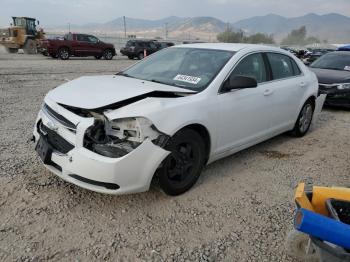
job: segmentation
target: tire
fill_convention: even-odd
[[[286,249],[286,253],[290,256],[298,260],[311,262],[312,261],[319,261],[319,255],[316,249],[312,243],[311,242],[309,236],[303,233],[293,229],[294,230],[290,231],[287,237],[285,245]]]
[[[27,54],[36,54],[37,52],[36,41],[32,39],[27,39],[27,40],[23,48],[24,53]]]
[[[314,104],[311,99],[310,99],[305,102],[298,116],[297,120],[293,129],[291,132],[292,135],[296,137],[303,137],[308,131],[311,125],[313,117],[314,109]]]
[[[63,47],[59,49],[57,54],[58,58],[60,58],[62,60],[68,60],[70,56],[69,51],[69,49],[65,47]]]
[[[169,144],[164,148],[171,152],[162,163],[157,173],[160,186],[165,193],[172,196],[179,195],[187,191],[195,184],[199,177],[205,163],[205,146],[202,137],[196,132],[190,129],[183,129],[174,135]]]
[[[100,59],[103,57],[100,55],[95,55],[95,57],[94,55],[95,59],[99,60]]]
[[[144,59],[144,53],[142,52],[141,51],[138,55],[138,59],[140,60]]]
[[[8,53],[13,53],[11,54],[18,53],[18,49],[16,48],[5,48]]]
[[[109,60],[113,59],[113,52],[109,49],[108,49],[103,52],[103,56],[105,60]]]
[[[135,58],[132,56],[128,56],[128,59],[133,60]]]

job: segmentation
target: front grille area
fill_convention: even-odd
[[[47,141],[53,148],[56,151],[61,153],[66,154],[74,148],[74,146],[67,141],[57,133],[46,126],[40,121],[38,123],[38,130],[39,132]]]
[[[70,121],[61,115],[56,112],[52,109],[46,104],[44,104],[43,109],[43,111],[56,120],[61,124],[71,131],[75,133],[76,131],[76,125],[74,124]]]

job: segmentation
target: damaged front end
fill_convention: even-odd
[[[91,116],[93,116],[95,120],[93,125],[87,129],[85,133],[83,146],[88,149],[100,155],[111,158],[119,158],[126,155],[135,149],[147,139],[151,140],[153,144],[164,148],[170,137],[167,135],[161,132],[155,127],[151,121],[143,117],[134,117],[111,120],[108,120],[102,113],[90,112]]]

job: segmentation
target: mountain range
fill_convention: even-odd
[[[166,31],[169,38],[192,39],[199,39],[205,41],[211,41],[215,40],[218,33],[223,32],[229,25],[234,31],[242,30],[248,34],[259,33],[273,34],[275,39],[279,41],[291,31],[305,25],[309,36],[313,36],[317,37],[321,40],[326,40],[331,43],[345,43],[350,42],[350,18],[342,15],[333,13],[329,14],[321,15],[311,13],[304,16],[289,18],[273,14],[252,17],[235,22],[228,23],[213,17],[188,17],[186,18],[174,16],[156,20],[151,20],[131,18],[126,17],[126,29],[128,35],[136,35],[142,37],[165,37]],[[120,36],[124,35],[124,21],[122,16],[111,21],[104,23],[93,23],[81,25],[71,25],[71,31],[87,32],[98,34],[116,34]],[[67,31],[67,26],[59,26],[46,29],[50,32],[62,32]]]

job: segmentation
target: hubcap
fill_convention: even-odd
[[[106,58],[109,59],[112,57],[112,53],[109,51],[107,51],[106,54]]]
[[[299,122],[299,128],[302,133],[304,133],[309,127],[311,123],[313,110],[312,111],[312,106],[309,104],[308,104],[303,108]]]
[[[168,175],[168,179],[176,183],[180,183],[187,182],[187,180],[191,178],[190,174],[192,173],[193,167],[195,163],[195,155],[193,151],[192,145],[189,143],[183,143],[178,145],[176,149],[173,151],[169,157],[165,167]]]
[[[69,54],[67,50],[62,50],[61,52],[61,56],[62,58],[66,58],[70,55]]]

